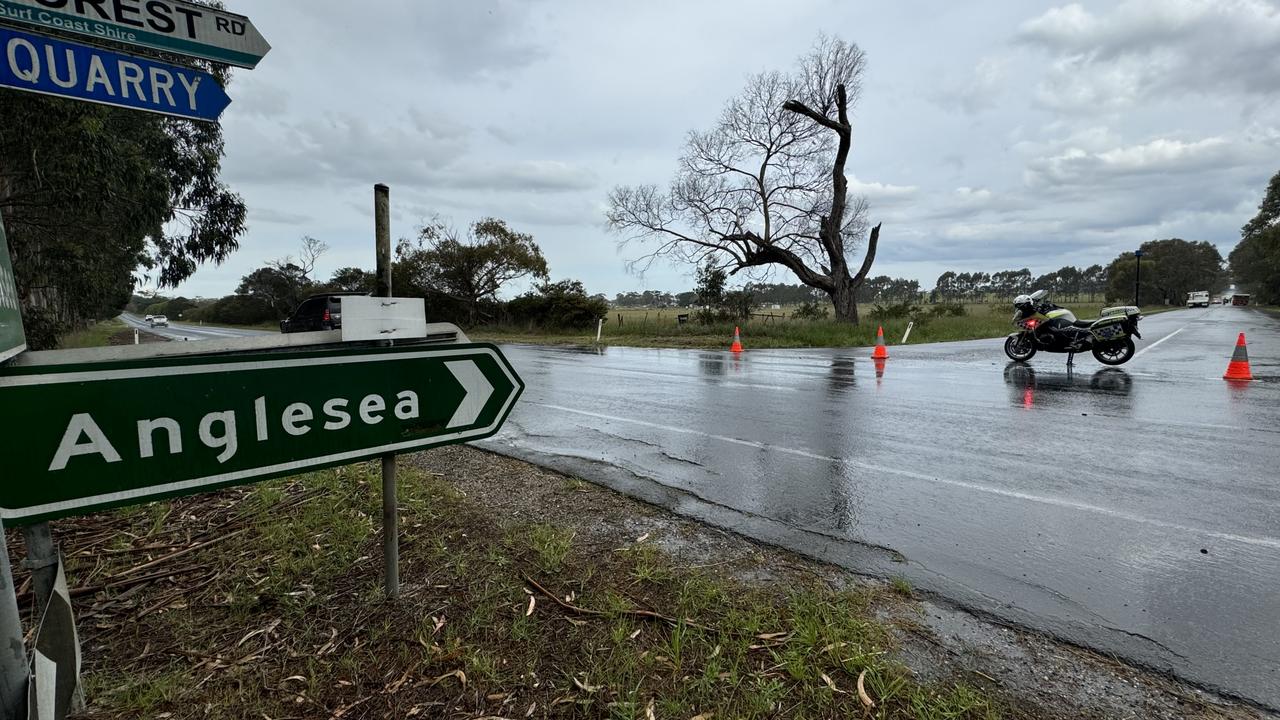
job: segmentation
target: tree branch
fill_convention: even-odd
[[[873,264],[877,248],[881,224],[878,224],[872,228],[868,242],[867,250],[861,267],[854,279],[855,285],[861,283],[868,273]]]
[[[848,125],[843,125],[811,109],[801,102],[795,100],[791,100],[783,104],[783,109],[802,115],[827,128],[838,131],[843,127],[847,129]]]

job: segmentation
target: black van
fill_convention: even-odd
[[[332,330],[341,328],[341,298],[347,296],[365,296],[369,293],[349,292],[341,292],[310,296],[295,309],[291,316],[280,323],[281,333],[289,333]]]

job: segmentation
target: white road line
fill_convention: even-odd
[[[532,405],[593,418],[631,424],[675,433],[698,436],[738,445],[828,462],[841,462],[871,472],[889,474],[920,481],[944,485],[1031,502],[1089,512],[1184,533],[1191,533],[1220,540],[1264,547],[1280,550],[1280,538],[1244,536],[1181,525],[1136,514],[1059,497],[1039,495],[957,480],[951,480],[894,468],[813,453],[806,451],[640,420],[604,414],[544,403],[525,402]]]
[[[1168,335],[1143,348],[1136,353],[1135,352],[1134,358],[1139,357],[1148,351],[1153,349],[1183,331],[1187,326],[1179,328]]]

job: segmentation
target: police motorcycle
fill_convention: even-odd
[[[1134,338],[1141,338],[1137,325],[1142,316],[1137,306],[1117,306],[1103,309],[1099,318],[1091,320],[1078,320],[1070,310],[1058,306],[1049,301],[1045,290],[1039,290],[1029,295],[1020,295],[1014,299],[1013,325],[1019,330],[1007,336],[1004,347],[1007,356],[1015,361],[1024,362],[1031,359],[1038,351],[1068,353],[1068,367],[1072,366],[1074,355],[1079,352],[1091,352],[1099,362],[1108,365],[1120,365],[1131,359],[1135,352]]]

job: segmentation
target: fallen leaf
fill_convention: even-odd
[[[633,640],[638,637],[641,633],[642,629],[638,628],[629,635],[629,639]]]
[[[635,540],[635,543],[639,544],[650,538],[651,534],[646,532],[640,536]]]
[[[650,698],[646,706],[645,717],[646,715],[646,720],[656,720],[656,717],[654,709],[654,704],[655,702],[653,698]]]
[[[575,677],[572,682],[583,691],[589,693],[594,693],[602,689],[603,686],[596,686],[590,685],[583,681],[582,681]]]
[[[466,687],[467,681],[465,674],[462,670],[458,669],[438,676],[433,679],[430,684],[433,685],[440,683],[442,681],[451,677],[456,677],[464,689]]]
[[[867,672],[866,668],[859,674],[856,685],[858,695],[862,703],[867,709],[871,709],[875,707],[875,703],[865,691],[864,682]]]
[[[689,720],[712,720],[715,715],[711,712],[706,712],[696,715]]]
[[[829,688],[834,692],[839,693],[841,692],[832,679],[828,675],[824,673],[820,673],[821,678]]]
[[[536,598],[532,595],[530,595],[528,601],[527,610],[526,608],[525,615],[526,617],[531,616],[534,610],[536,603]]]

